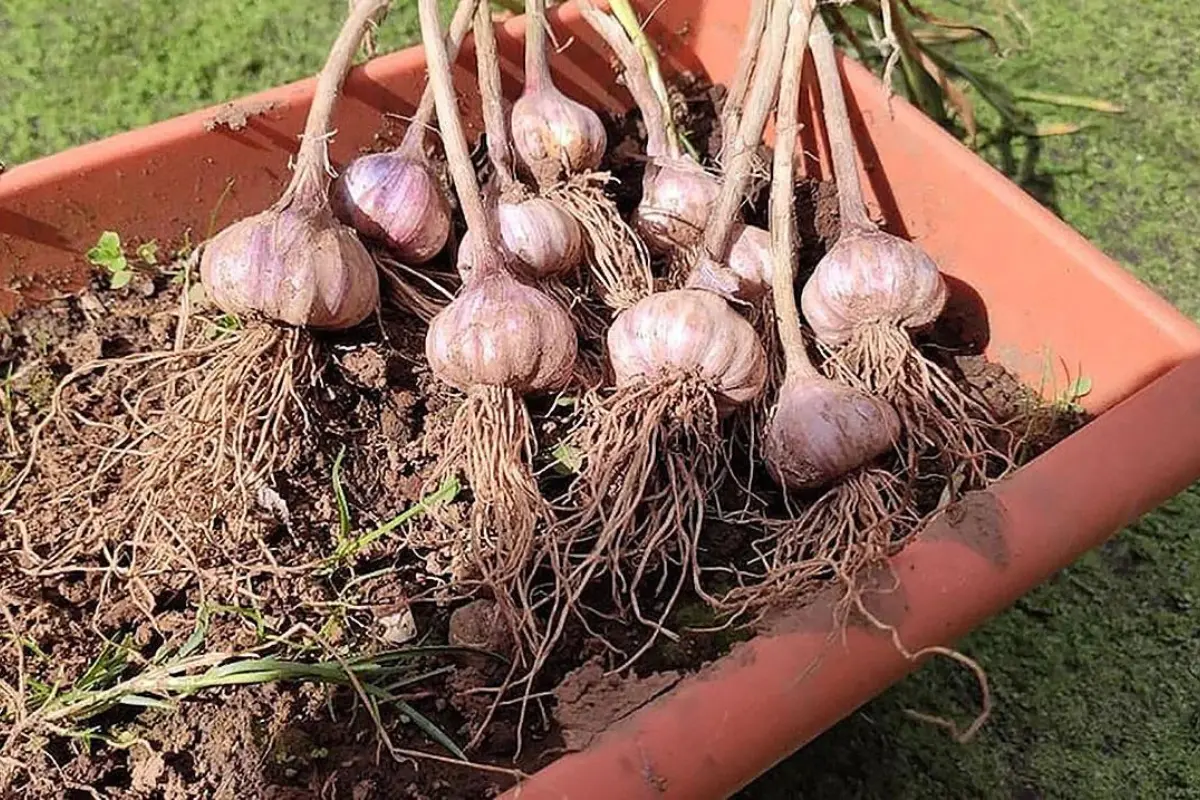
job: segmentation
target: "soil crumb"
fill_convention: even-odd
[[[559,684],[554,693],[556,701],[554,715],[561,728],[565,746],[570,750],[581,750],[616,722],[642,707],[675,685],[681,678],[680,672],[672,671],[654,673],[642,678],[607,674],[599,659],[593,659],[571,673]]]
[[[239,131],[244,129],[248,124],[251,117],[263,114],[273,109],[277,104],[273,101],[255,102],[243,101],[228,103],[219,108],[210,119],[205,121],[205,130],[212,131],[224,126],[232,131]]]

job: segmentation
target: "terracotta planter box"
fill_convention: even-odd
[[[955,640],[1133,519],[1184,488],[1200,474],[1200,329],[903,101],[895,99],[889,112],[878,82],[849,61],[844,71],[874,202],[891,227],[920,241],[948,273],[976,292],[986,311],[987,352],[1034,386],[1045,385],[1048,363],[1060,388],[1067,383],[1062,364],[1091,378],[1094,388],[1082,402],[1098,419],[1007,479],[943,514],[892,563],[901,588],[874,601],[881,615],[896,625],[910,649]],[[304,81],[240,100],[235,106],[198,112],[12,169],[0,181],[0,311],[80,286],[89,269],[82,255],[104,228],[167,244],[189,232],[192,242],[273,200],[284,183],[314,84]],[[691,800],[726,796],[854,710],[911,669],[884,635],[853,627],[843,642],[827,643],[828,609],[818,603],[794,613],[776,635],[760,635],[611,729],[586,751],[562,758],[510,794],[524,798],[684,798]],[[711,0],[644,1],[642,10],[656,9],[650,28],[672,69],[703,72],[719,83],[731,74],[746,4]],[[351,76],[340,111],[333,155],[337,164],[371,142],[385,112],[410,114],[424,80],[420,48],[377,59]],[[629,104],[612,79],[607,54],[569,6],[553,15],[557,29],[577,38],[554,62],[563,90],[615,109]],[[500,33],[508,92],[519,91],[523,19],[512,19]],[[464,98],[473,95],[472,75],[462,68],[457,76]]]

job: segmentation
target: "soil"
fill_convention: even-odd
[[[312,422],[292,459],[240,529],[217,520],[150,541],[89,525],[87,505],[48,502],[89,476],[102,474],[112,429],[129,424],[130,398],[102,372],[89,373],[55,398],[61,379],[93,361],[171,348],[182,290],[174,275],[143,267],[128,287],[111,291],[98,277],[85,292],[22,312],[0,334],[0,362],[8,367],[2,401],[6,449],[0,461],[0,483],[6,491],[28,459],[32,430],[56,401],[72,423],[45,430],[35,470],[9,508],[0,542],[0,610],[6,635],[0,656],[8,713],[0,728],[10,796],[150,798],[475,798],[492,796],[513,783],[515,769],[531,772],[590,739],[752,634],[738,627],[708,633],[716,618],[696,597],[683,598],[669,621],[680,639],[659,644],[625,677],[606,676],[615,656],[589,631],[569,627],[524,720],[513,705],[492,712],[490,688],[504,681],[511,643],[497,634],[496,611],[487,599],[465,603],[446,591],[442,567],[453,555],[440,547],[462,525],[467,505],[463,494],[339,561],[329,561],[338,548],[410,508],[431,491],[430,468],[458,399],[430,375],[423,358],[424,324],[394,307],[350,333],[321,337]],[[49,699],[96,692],[195,655],[271,655],[304,663],[394,652],[406,646],[447,644],[478,650],[412,652],[394,678],[415,677],[373,719],[361,686],[296,681],[200,690],[161,709],[121,704],[38,728],[21,721]],[[969,302],[930,335],[949,365],[1003,417],[1029,411],[1032,395],[1000,366],[986,362]],[[796,191],[801,264],[810,270],[837,234],[837,193],[829,183],[800,182]],[[719,148],[712,127],[723,93],[696,78],[678,83],[679,126],[710,160]],[[618,204],[628,213],[640,194],[640,121],[632,114],[608,120]],[[449,757],[419,724],[425,718],[461,747],[479,734],[467,755],[499,772],[404,755],[411,750]],[[708,558],[727,564],[748,553],[751,537],[734,526],[719,524]],[[571,420],[558,403],[534,401],[530,409],[542,441],[553,441]],[[1081,420],[1062,410],[1043,416],[1029,455],[1073,430]],[[614,645],[635,649],[643,633],[614,622],[599,632]],[[124,474],[105,474],[94,495],[120,503]],[[431,267],[452,276],[448,254]],[[377,146],[391,146],[397,137],[384,130]],[[757,198],[746,213],[752,221],[763,209]],[[211,487],[181,487],[201,497]],[[344,519],[337,492],[346,496]]]

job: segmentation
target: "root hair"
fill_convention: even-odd
[[[623,311],[648,295],[654,287],[649,251],[640,237],[622,218],[615,203],[604,191],[604,186],[613,179],[607,172],[592,172],[574,176],[543,191],[544,196],[556,203],[582,226],[588,244],[587,263],[591,277],[603,302],[612,309]]]

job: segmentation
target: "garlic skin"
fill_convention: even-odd
[[[525,91],[513,106],[510,122],[511,134],[519,165],[542,187],[550,186],[570,175],[595,170],[600,164],[607,147],[607,136],[601,120],[594,111],[572,100],[548,83],[545,87]]]
[[[900,434],[900,421],[894,409],[885,401],[840,383],[817,376],[806,376],[798,379],[789,378],[780,389],[778,401],[764,433],[762,452],[772,478],[783,487],[795,490],[809,489],[827,485],[878,457],[894,445]]]
[[[331,186],[330,201],[337,217],[365,237],[384,243],[406,264],[415,265],[429,261],[445,246],[451,230],[451,211],[443,186],[429,164],[421,159],[393,151],[362,156],[353,160]]]
[[[769,232],[763,229],[740,223],[736,226],[726,265],[718,263],[705,251],[701,252],[685,284],[689,288],[706,289],[730,300],[755,302],[771,291],[773,265]]]
[[[516,203],[500,202],[496,209],[496,217],[503,246],[511,258],[510,263],[522,276],[534,282],[560,276],[578,267],[584,256],[584,239],[582,229],[576,220],[551,201],[540,197],[533,197]],[[467,282],[475,262],[475,238],[472,231],[468,229],[460,243],[456,266],[461,278]]]
[[[572,377],[577,354],[577,335],[571,317],[560,304],[537,289],[519,282],[501,269],[489,269],[478,272],[457,298],[431,320],[426,339],[426,357],[435,375],[450,385],[461,390],[480,385],[508,388],[523,396],[562,388]]]
[[[805,317],[821,341],[834,346],[845,344],[860,326],[875,323],[893,324],[909,329],[920,329],[933,323],[943,310],[947,299],[947,286],[935,262],[919,247],[909,242],[881,231],[852,229],[845,232],[822,259],[802,290],[801,305]]]
[[[703,290],[681,289],[652,294],[618,315],[607,333],[607,350],[617,386],[626,386],[639,381],[671,380],[686,376],[700,378],[715,392],[721,410],[726,413],[758,397],[764,389],[767,370],[765,351],[753,326],[716,295]]]
[[[539,280],[560,275],[577,267],[582,261],[584,253],[584,238],[582,228],[576,220],[551,201],[539,196],[517,203],[500,203],[497,209],[498,224],[503,244],[520,263],[525,274],[532,279]]]
[[[634,228],[656,255],[665,255],[676,249],[691,247],[699,243],[721,185],[719,179],[689,158],[657,158],[648,164],[643,179],[643,195],[633,217]]]
[[[373,313],[379,304],[378,274],[373,260],[352,230],[339,223],[323,203],[298,201],[280,205],[240,221],[223,230],[205,245],[200,260],[201,279],[211,300],[224,312],[241,316],[256,316],[293,326],[338,330],[353,327]]]

